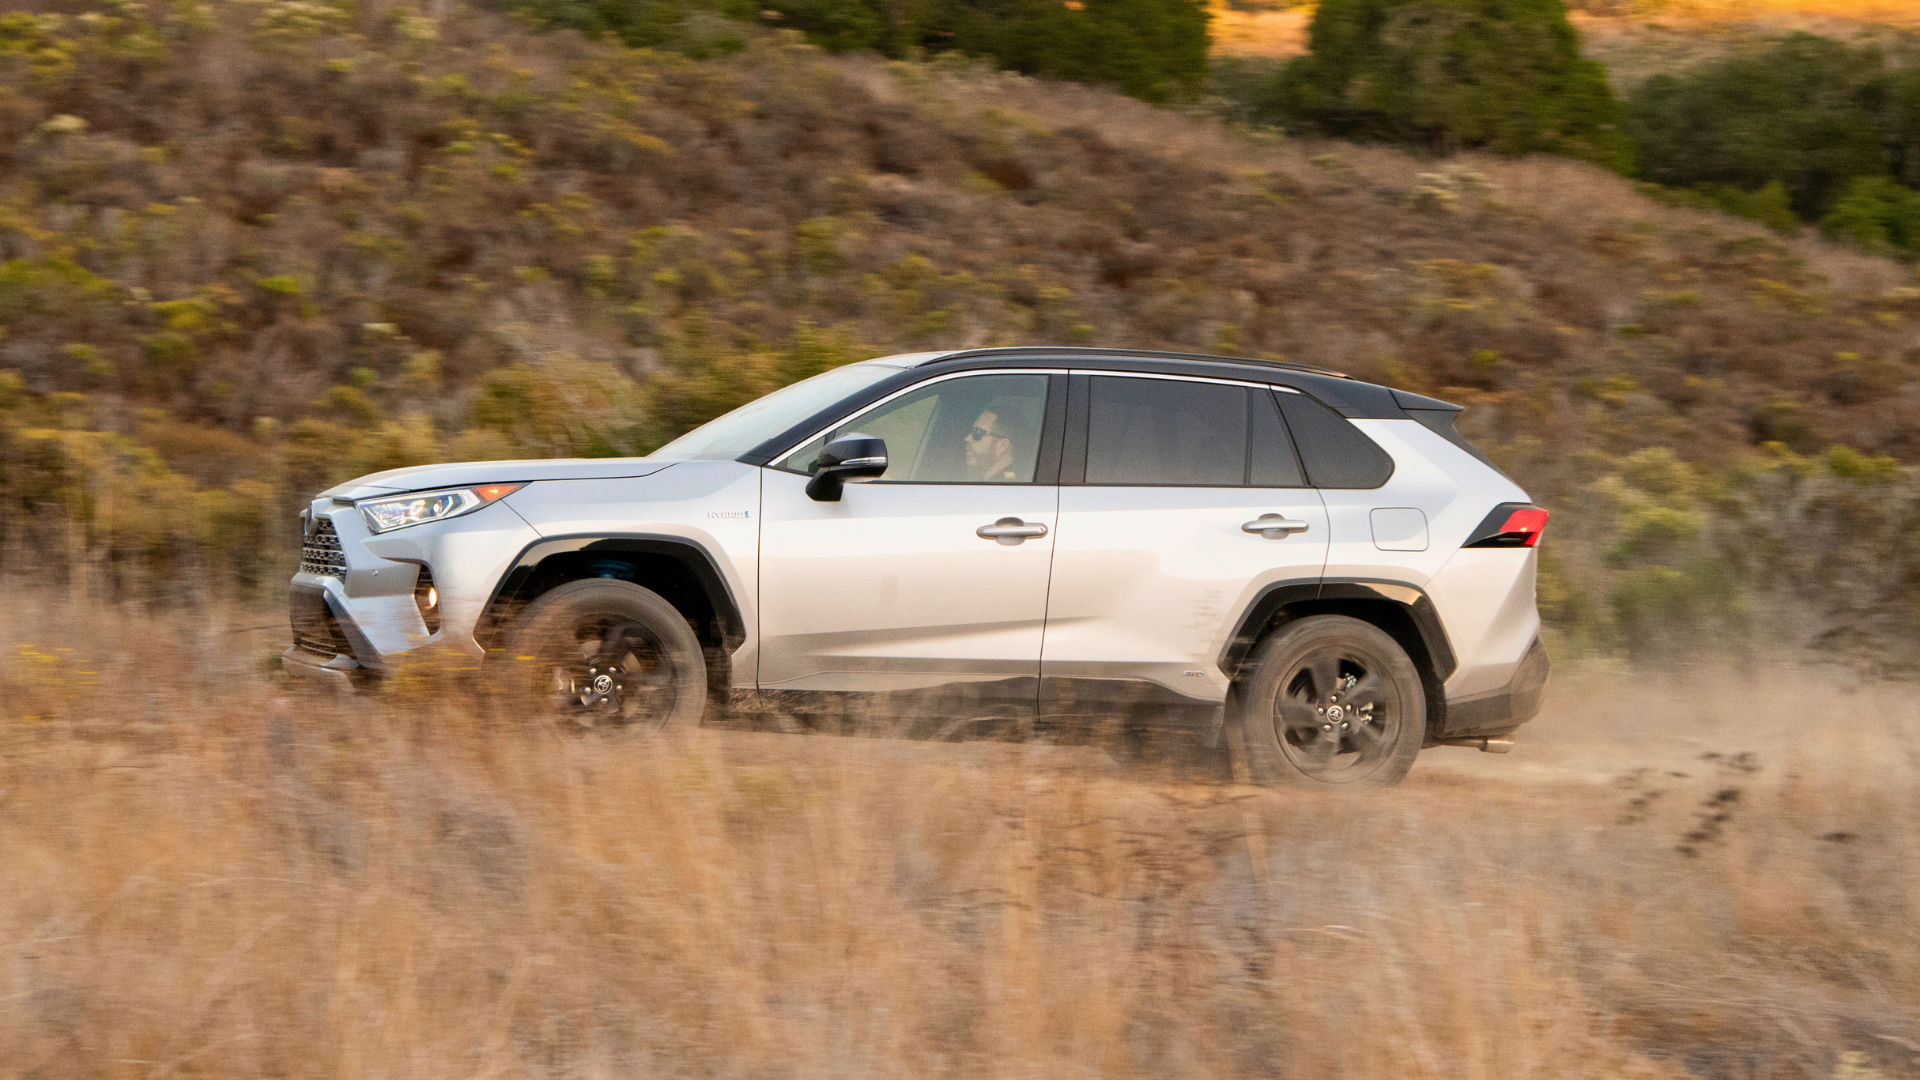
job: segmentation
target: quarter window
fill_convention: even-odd
[[[1314,400],[1298,393],[1277,393],[1277,398],[1304,463],[1307,478],[1314,487],[1334,489],[1371,489],[1385,484],[1395,470],[1393,460],[1383,449],[1346,419]]]

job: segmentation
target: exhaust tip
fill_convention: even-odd
[[[1467,747],[1490,753],[1508,753],[1514,748],[1514,740],[1509,736],[1487,738],[1477,737],[1453,738],[1440,740],[1440,745]]]

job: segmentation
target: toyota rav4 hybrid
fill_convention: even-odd
[[[295,643],[282,658],[292,673],[359,685],[419,648],[458,650],[577,722],[679,726],[771,709],[791,716],[856,700],[945,732],[982,717],[1032,726],[1073,711],[1122,705],[1196,723],[1210,743],[1224,734],[1255,781],[1317,788],[1397,783],[1422,747],[1451,743],[1498,751],[1538,709],[1548,672],[1535,604],[1536,546],[1548,516],[1454,430],[1458,406],[1303,366],[1210,356],[1064,348],[1016,348],[898,355],[840,367],[747,404],[642,458],[503,461],[428,466],[372,474],[322,493],[304,514],[303,562],[290,587]]]

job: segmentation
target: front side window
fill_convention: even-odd
[[[1169,486],[1243,486],[1248,478],[1248,390],[1239,386],[1160,379],[1095,376],[1090,381],[1086,484]]]
[[[890,467],[875,483],[1033,483],[1045,413],[1048,377],[1044,375],[977,375],[939,381],[896,397],[846,421],[788,455],[776,466],[791,472],[812,473],[824,443],[854,433],[882,438],[886,443]]]

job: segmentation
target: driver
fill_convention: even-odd
[[[1020,482],[1021,478],[1015,466],[1017,448],[1030,460],[1033,448],[1027,444],[1032,428],[1025,404],[1011,398],[996,398],[984,409],[965,438],[967,480],[975,482]]]

